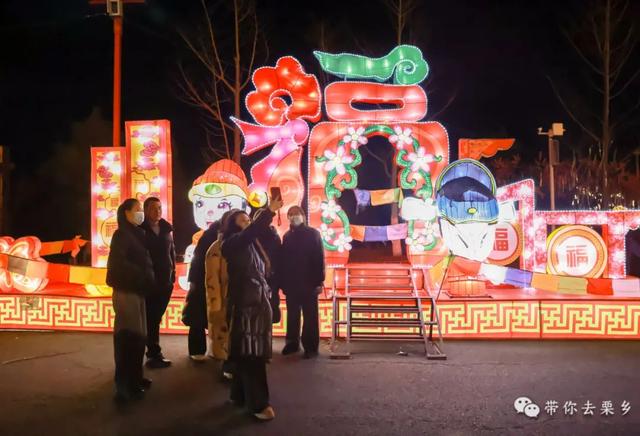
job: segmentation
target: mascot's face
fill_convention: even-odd
[[[200,229],[205,230],[214,222],[220,219],[224,213],[232,209],[239,209],[247,211],[248,207],[246,199],[237,195],[232,195],[217,197],[207,197],[195,194],[193,197],[193,209],[194,219],[197,225]]]
[[[494,247],[496,223],[472,222],[453,224],[447,220],[441,218],[440,221],[441,234],[445,244],[452,254],[473,260],[480,261],[484,261],[488,257]]]

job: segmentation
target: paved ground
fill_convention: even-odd
[[[445,347],[450,359],[443,362],[427,361],[420,356],[417,345],[403,346],[410,356],[397,355],[399,344],[369,344],[356,347],[354,359],[346,361],[329,360],[325,355],[314,361],[276,356],[269,368],[272,401],[278,417],[271,423],[259,423],[225,403],[228,388],[218,378],[215,362],[196,365],[185,358],[186,337],[163,336],[166,355],[174,360],[173,368],[149,372],[155,383],[144,401],[119,409],[112,403],[112,348],[110,335],[98,334],[1,332],[0,337],[0,432],[4,435],[295,435],[368,435],[573,434],[640,434],[640,342],[566,342],[508,341],[448,342]],[[514,399],[524,394],[542,405],[546,400],[575,401],[580,409],[587,400],[596,405],[595,416],[564,416],[561,410],[552,418],[543,411],[537,421],[516,414],[513,407]],[[613,417],[599,416],[602,400],[612,400],[616,409]],[[620,402],[630,401],[631,410],[627,416],[621,416]],[[278,339],[274,347],[279,350],[283,344]]]

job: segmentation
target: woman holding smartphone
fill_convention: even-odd
[[[269,402],[269,393],[266,370],[267,360],[271,358],[272,324],[272,313],[269,297],[269,285],[267,281],[270,269],[270,260],[258,241],[259,237],[269,232],[269,226],[275,214],[282,206],[282,198],[273,198],[267,209],[261,212],[252,223],[245,211],[236,211],[227,218],[223,235],[222,254],[227,262],[230,326],[229,358],[236,368],[231,387],[231,401],[240,406],[246,405],[251,413],[260,420],[270,420],[275,417],[275,413]]]

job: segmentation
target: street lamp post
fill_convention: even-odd
[[[564,131],[565,131],[562,123],[553,123],[551,128],[547,131],[543,131],[541,127],[538,128],[538,135],[543,135],[548,137],[548,149],[549,175],[550,197],[550,206],[551,210],[555,210],[555,188],[554,165],[559,164],[559,144],[557,140],[554,140],[554,137],[563,136]]]
[[[130,3],[144,3],[144,0],[106,0],[106,7],[107,13],[113,20],[114,46],[114,60],[113,65],[114,69],[113,78],[113,131],[112,146],[116,147],[121,146],[121,69],[122,47],[122,32],[123,4]],[[90,5],[104,4],[105,0],[89,0]]]

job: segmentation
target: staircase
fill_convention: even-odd
[[[331,358],[351,358],[351,340],[394,341],[420,341],[424,343],[426,358],[431,359],[446,359],[446,355],[442,352],[442,338],[435,298],[426,291],[416,286],[416,276],[423,273],[414,269],[408,264],[354,264],[335,269],[332,290],[333,316],[332,325]],[[430,320],[423,320],[422,300],[430,301]],[[338,288],[336,276],[339,272],[344,274],[344,285]],[[339,340],[341,328],[346,332],[344,342]],[[340,319],[341,310],[344,306],[346,310],[346,319]],[[434,326],[437,331],[437,340],[433,340]]]

